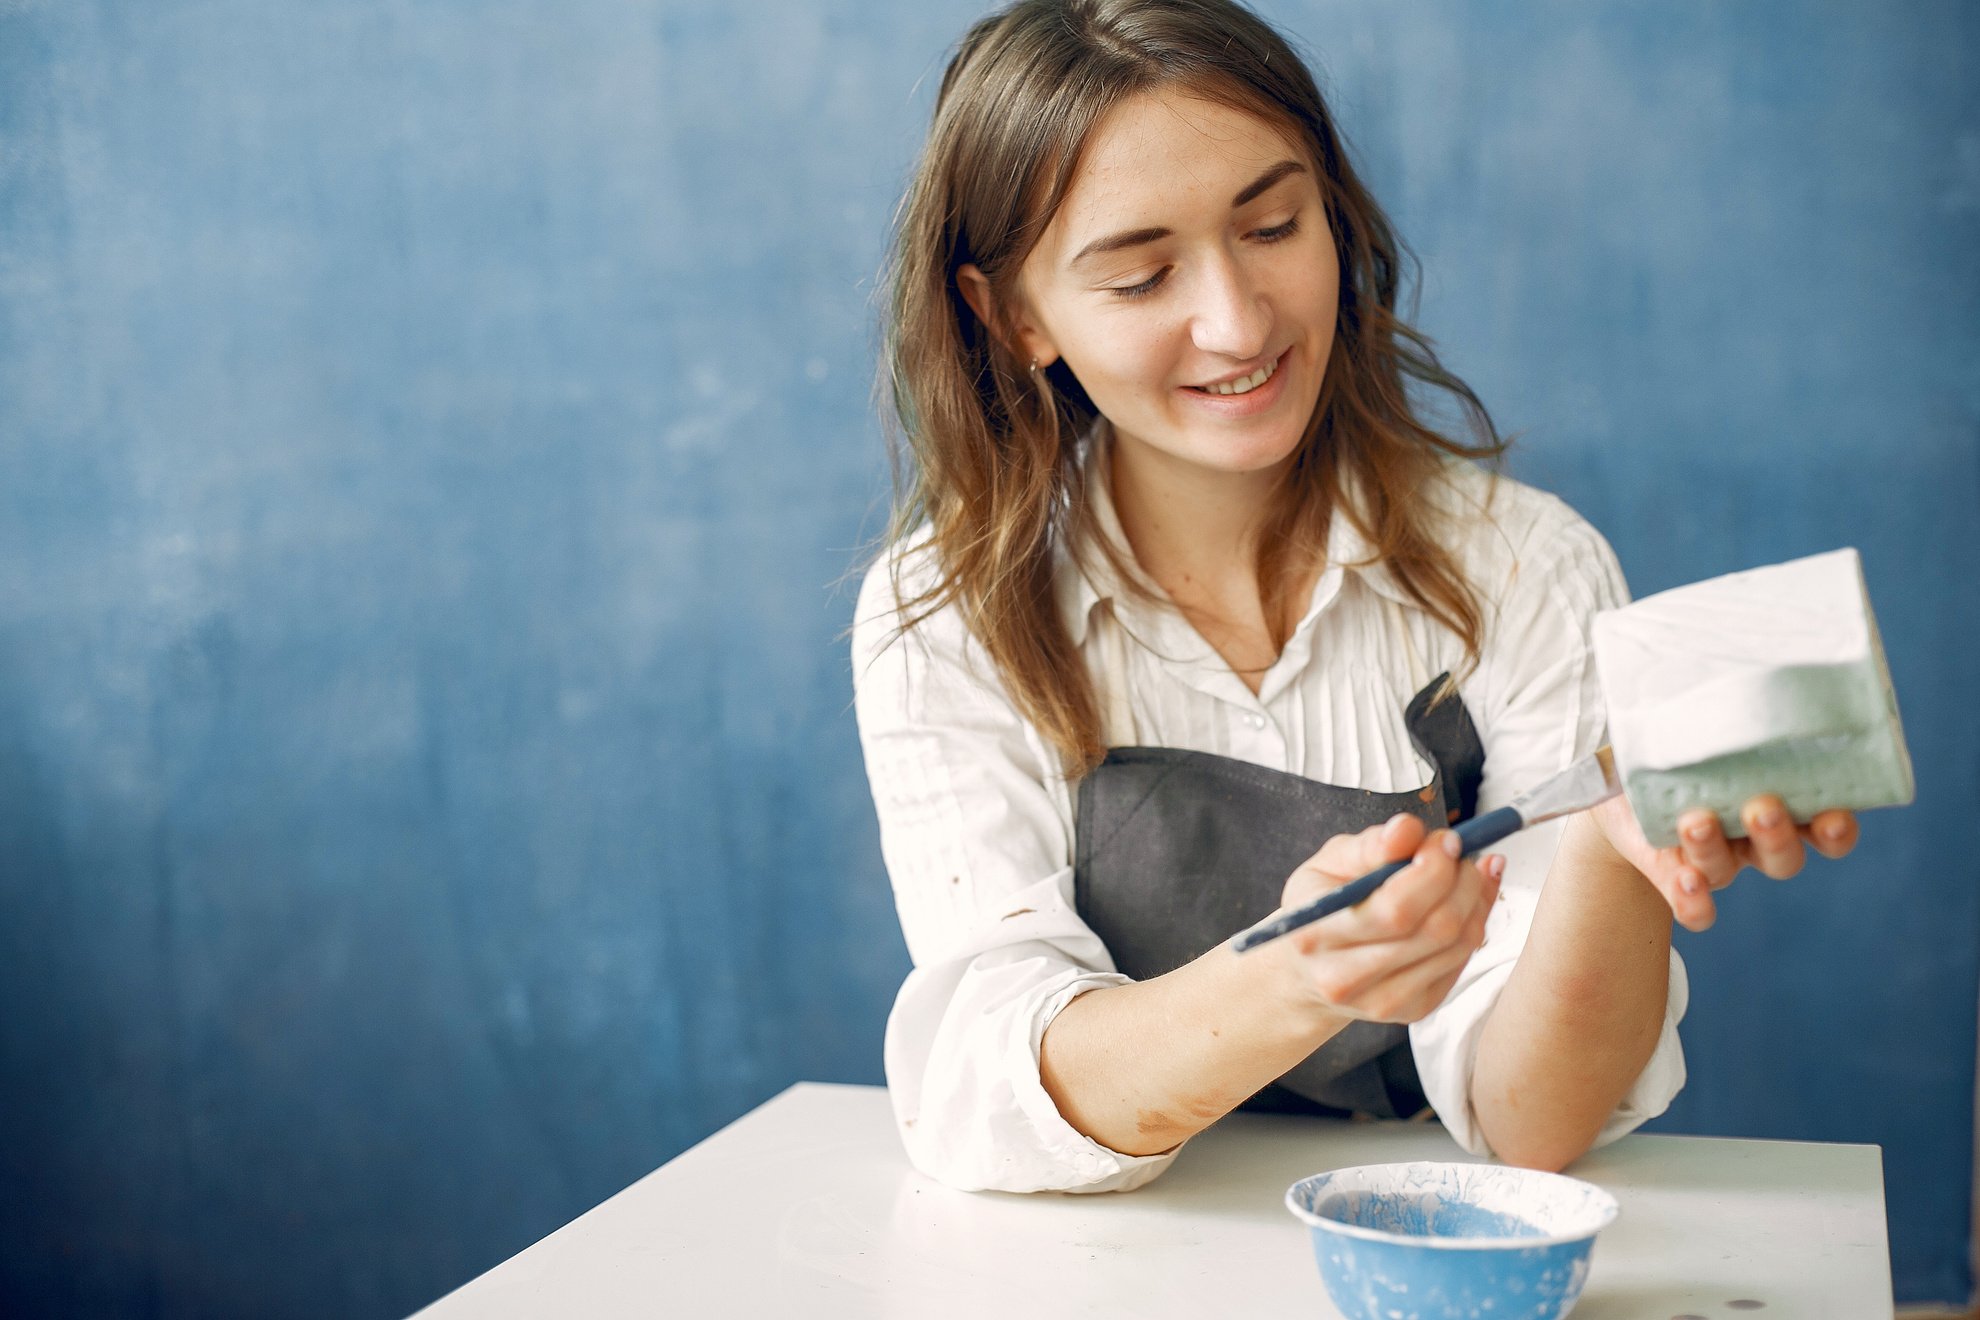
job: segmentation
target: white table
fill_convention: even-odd
[[[1302,1175],[1349,1164],[1467,1157],[1435,1126],[1236,1114],[1193,1140],[1163,1178],[1132,1194],[1094,1196],[974,1194],[949,1191],[907,1165],[882,1088],[805,1084],[791,1088],[563,1228],[419,1313],[420,1320],[496,1317],[984,1317],[1129,1316],[1149,1320],[1255,1315],[1332,1317],[1302,1226],[1282,1207],[1285,1188]],[[1589,1283],[1573,1320],[1668,1320],[1682,1315],[1759,1320],[1887,1320],[1893,1313],[1879,1148],[1870,1146],[1637,1135],[1593,1153],[1569,1171],[1616,1194],[1622,1214],[1598,1239]],[[1732,1301],[1764,1301],[1764,1309],[1728,1307]]]

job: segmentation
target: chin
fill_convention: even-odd
[[[1211,473],[1241,475],[1268,471],[1289,462],[1299,448],[1316,400],[1307,399],[1292,407],[1278,406],[1269,417],[1221,423],[1200,418],[1158,414],[1141,423],[1115,421],[1114,432],[1120,440],[1150,453]]]
[[[1290,461],[1299,448],[1303,428],[1287,428],[1271,435],[1239,440],[1228,436],[1209,439],[1190,446],[1196,461],[1203,466],[1235,474],[1245,474],[1271,470]]]

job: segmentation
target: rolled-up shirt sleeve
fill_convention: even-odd
[[[1475,713],[1486,756],[1477,809],[1488,812],[1603,745],[1607,717],[1589,643],[1595,613],[1627,603],[1627,588],[1613,552],[1599,532],[1564,505],[1548,497],[1549,515],[1537,521],[1518,557],[1522,563],[1487,617],[1489,650],[1462,690],[1468,708]],[[1557,820],[1520,833],[1493,849],[1507,858],[1501,901],[1488,920],[1486,938],[1440,1007],[1411,1027],[1411,1041],[1424,1091],[1432,1107],[1460,1145],[1474,1154],[1491,1154],[1471,1107],[1470,1084],[1482,1030],[1525,945],[1535,910],[1565,826]],[[1597,1136],[1596,1146],[1613,1141],[1665,1110],[1686,1080],[1678,1026],[1688,1004],[1688,983],[1682,959],[1672,950],[1665,1016],[1654,1053]]]
[[[853,632],[855,709],[886,862],[913,969],[899,992],[885,1032],[885,1069],[899,1131],[913,1165],[945,1184],[968,1190],[1127,1191],[1159,1175],[1175,1155],[1128,1156],[1096,1143],[1066,1123],[1039,1080],[1039,1046],[1052,1017],[1081,992],[1125,982],[1099,938],[1078,916],[1072,897],[1072,801],[1055,755],[1004,693],[988,657],[969,635],[955,607],[944,608],[902,633],[893,574],[885,558],[864,579]],[[909,549],[900,567],[903,592],[911,598],[928,581],[929,556]]]

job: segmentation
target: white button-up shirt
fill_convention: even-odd
[[[914,1165],[937,1180],[965,1189],[1102,1191],[1132,1189],[1159,1174],[1175,1155],[1127,1156],[1087,1138],[1064,1120],[1039,1081],[1039,1044],[1052,1017],[1079,993],[1127,981],[1073,903],[1075,792],[1053,750],[1008,699],[992,664],[952,605],[897,637],[896,596],[885,557],[865,578],[853,635],[856,711],[887,864],[912,966],[885,1032],[885,1069],[903,1142]],[[1058,602],[1106,713],[1109,742],[1200,750],[1331,783],[1390,793],[1421,788],[1433,773],[1411,744],[1402,714],[1409,699],[1440,672],[1464,673],[1463,643],[1413,603],[1380,565],[1356,568],[1367,548],[1344,517],[1336,517],[1312,602],[1255,695],[1174,607],[1122,590],[1099,553],[1060,560]],[[1486,751],[1477,811],[1490,811],[1603,743],[1605,713],[1588,643],[1593,616],[1628,599],[1619,566],[1602,535],[1553,495],[1453,462],[1446,487],[1426,493],[1452,516],[1448,543],[1486,609],[1482,657],[1458,688]],[[1468,1099],[1479,1034],[1522,948],[1561,833],[1556,821],[1505,840],[1506,876],[1483,942],[1440,1007],[1408,1029],[1421,1083],[1434,1110],[1465,1150],[1489,1154]],[[1677,1026],[1689,997],[1682,961],[1673,951],[1665,1023],[1651,1059],[1597,1137],[1604,1144],[1663,1111],[1685,1080]],[[1106,489],[1103,444],[1094,443],[1091,491],[1100,532],[1126,547]],[[933,581],[932,553],[921,541],[903,550],[902,581],[911,594]]]

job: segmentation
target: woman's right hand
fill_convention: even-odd
[[[1364,1020],[1403,1023],[1419,1020],[1440,1005],[1484,935],[1486,918],[1497,897],[1506,859],[1499,855],[1460,859],[1458,837],[1448,828],[1430,833],[1418,818],[1401,813],[1378,827],[1332,838],[1288,879],[1281,898],[1285,908],[1303,905],[1393,860],[1414,859],[1362,903],[1292,932],[1278,941],[1295,993],[1338,1015]]]

